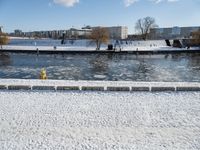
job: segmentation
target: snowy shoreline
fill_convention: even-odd
[[[0,79],[0,89],[17,90],[35,90],[33,89],[42,90],[64,90],[68,91],[73,90],[94,91],[200,91],[200,83],[198,82],[143,82],[123,81],[83,81],[63,80],[51,80],[23,79]]]
[[[56,46],[56,49],[55,46],[28,46],[10,45],[3,45],[1,50],[0,51],[13,52],[50,52],[54,53],[63,52],[74,52],[72,51],[79,52],[97,52],[96,48],[93,46],[87,46],[89,47],[83,46]],[[122,47],[120,50],[119,48],[116,50],[107,50],[107,47],[103,46],[98,52],[137,52],[170,52],[172,51],[177,52],[181,51],[180,52],[200,51],[200,48],[198,47],[194,47],[189,49],[185,48],[178,48],[166,46],[156,46],[158,47],[142,46],[139,47],[135,46],[130,46]]]
[[[47,52],[47,51],[56,53],[57,52],[74,52],[72,51],[79,52],[96,52],[96,47],[95,43],[90,40],[73,40],[72,42],[69,40],[65,40],[66,44],[61,44],[60,40],[44,39],[37,40],[31,39],[20,39],[16,40],[11,38],[11,42],[7,45],[3,45],[2,50],[3,51],[11,51],[9,52],[16,51],[21,51],[25,52],[36,51],[37,53],[37,49],[41,52]],[[168,52],[173,51],[177,52],[180,51],[200,51],[200,47],[191,47],[190,49],[184,48],[176,48],[171,46],[167,46],[165,40],[157,40],[137,41],[133,41],[129,40],[123,41],[118,41],[116,44],[116,40],[110,40],[109,44],[113,44],[113,49],[115,48],[115,51],[114,50],[106,50],[108,49],[108,45],[106,44],[102,44],[100,50],[98,51],[102,52],[154,52],[158,51],[160,52],[164,51]]]

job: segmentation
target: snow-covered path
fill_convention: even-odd
[[[114,92],[30,92],[0,91],[0,150],[9,149],[88,149],[143,149],[147,150],[164,149],[186,149],[190,150],[195,149],[200,149],[200,92],[194,92],[151,93],[147,92],[134,93],[124,92],[120,93]]]

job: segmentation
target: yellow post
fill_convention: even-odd
[[[43,68],[42,67],[40,74],[40,79],[45,80],[47,79],[46,70]]]

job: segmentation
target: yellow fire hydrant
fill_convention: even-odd
[[[42,67],[40,74],[40,79],[44,80],[48,79],[47,78],[46,70],[43,68]]]

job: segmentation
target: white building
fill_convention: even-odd
[[[128,27],[124,26],[115,26],[111,27],[106,27],[106,28],[109,32],[110,38],[113,39],[124,39],[128,38]]]
[[[38,31],[28,32],[24,32],[23,31],[24,36],[27,36],[32,37],[37,35],[38,37],[51,38],[59,38],[63,36],[63,34],[65,34],[65,38],[80,38],[82,39],[87,38],[91,35],[92,31],[92,29],[96,28],[100,28],[98,27],[93,27],[87,26],[81,29],[72,28],[68,30],[61,30],[43,31]],[[111,27],[102,27],[105,28],[108,30],[110,38],[113,39],[124,39],[128,38],[128,27],[124,26],[115,26]],[[21,33],[23,32],[21,30],[15,30],[15,33],[13,34],[20,36],[20,32]]]
[[[174,39],[179,38],[177,39],[184,38],[190,38],[192,32],[200,30],[200,26],[195,26],[197,27],[178,27],[162,28],[154,28],[150,30],[150,38],[153,39]]]

